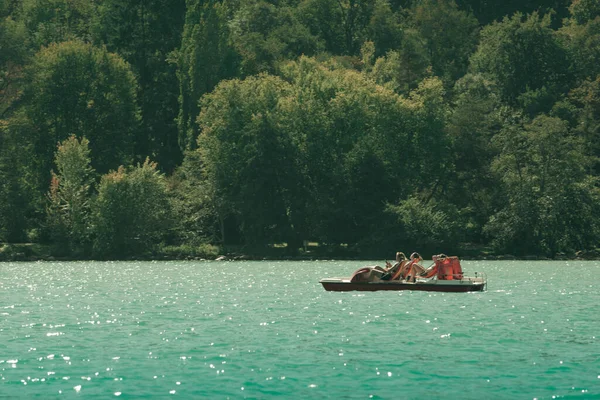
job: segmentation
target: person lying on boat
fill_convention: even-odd
[[[397,279],[401,271],[408,260],[406,256],[403,252],[396,252],[396,261],[393,265],[386,260],[386,268],[381,278],[383,280],[393,280]]]
[[[350,277],[351,282],[376,282],[382,280],[390,280],[398,275],[398,271],[401,270],[404,265],[408,260],[403,252],[396,252],[396,261],[393,266],[386,260],[386,269],[379,266],[371,266],[363,267],[354,272],[351,278]]]

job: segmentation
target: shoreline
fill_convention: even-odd
[[[0,257],[0,263],[5,262],[79,262],[86,261],[99,262],[142,261],[147,262],[170,261],[225,261],[229,262],[236,261],[350,261],[374,261],[379,260],[371,257],[317,256],[276,256],[222,255],[215,257],[192,257],[188,256],[182,257],[164,256],[158,255],[154,257],[136,256],[114,259],[107,259],[83,257],[57,256],[28,256],[21,254],[15,254],[10,257]],[[520,257],[505,255],[493,256],[495,255],[488,255],[476,257],[470,256],[462,256],[458,255],[461,261],[600,261],[600,256],[570,257],[561,257],[551,258],[543,256],[530,256]],[[383,264],[385,259],[380,259]],[[428,257],[423,260],[427,261]]]
[[[56,247],[34,243],[0,243],[0,262],[20,262],[87,261],[230,261],[328,261],[332,260],[347,261],[358,261],[375,260],[382,263],[392,258],[374,256],[372,251],[362,255],[356,252],[324,248],[318,251],[312,249],[292,254],[285,251],[247,252],[242,248],[219,248],[215,246],[209,246],[193,249],[166,248],[147,253],[114,258],[102,258],[62,252],[58,253]],[[458,256],[463,261],[595,261],[600,260],[600,249],[587,250],[565,253],[557,253],[554,258],[543,255],[531,255],[517,256],[510,254],[494,254],[486,249],[463,248],[446,254]],[[423,253],[425,260],[431,259],[432,254]]]

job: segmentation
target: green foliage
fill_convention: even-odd
[[[10,109],[12,104],[19,96],[20,89],[19,85],[22,77],[22,69],[28,55],[27,42],[27,32],[23,23],[19,21],[15,21],[12,17],[0,13],[0,118],[4,117]]]
[[[306,26],[301,23],[294,9],[288,6],[277,6],[265,1],[245,1],[235,13],[231,22],[232,32],[232,41],[235,48],[241,57],[241,71],[243,75],[250,75],[262,72],[273,72],[278,61],[295,57],[301,54],[312,55],[321,49],[322,45],[318,38],[312,34]]]
[[[566,100],[556,107],[555,111],[559,114],[558,108],[563,107],[562,113],[571,123],[574,132],[583,139],[586,146],[587,152],[592,158],[592,171],[595,177],[600,171],[600,75],[594,80],[585,80],[580,86],[573,89]]]
[[[378,57],[369,75],[378,83],[386,86],[401,94],[408,94],[410,90],[415,89],[422,80],[431,75],[431,61],[427,53],[425,40],[420,36],[418,32],[412,29],[408,29],[403,31],[401,43],[398,50],[393,50],[388,52],[385,57]]]
[[[215,249],[201,247],[216,244],[257,254],[296,253],[304,240],[318,241],[323,255],[342,248],[347,255],[396,250],[399,241],[420,250],[449,251],[462,239],[479,248],[493,244],[496,252],[548,254],[593,248],[599,239],[600,107],[600,7],[597,0],[508,0],[496,3],[480,0],[9,0],[0,2],[0,241],[36,240],[61,246],[66,256],[86,257],[91,243],[97,257],[129,257],[162,250],[168,257],[213,257]],[[121,165],[127,166],[104,176],[98,195],[93,192],[92,167],[103,175]],[[150,162],[131,168],[149,157],[171,176],[165,178]],[[36,257],[19,249],[10,258]]]
[[[142,164],[130,169],[120,168],[103,176],[99,185],[97,198],[92,204],[94,243],[94,251],[97,256],[111,259],[143,254],[149,251],[155,250],[160,243],[168,234],[172,224],[172,215],[167,190],[166,178],[157,169],[156,164],[147,160]]]
[[[371,16],[367,29],[367,34],[370,40],[374,42],[376,51],[375,55],[379,57],[384,55],[389,51],[393,49],[397,49],[399,44],[403,42],[403,27],[400,18],[397,13],[393,12],[389,3],[387,0],[376,0],[373,12]]]
[[[423,154],[419,158],[421,165],[421,173],[426,177],[434,179],[441,170],[448,165],[448,161],[445,155],[448,150],[450,145],[445,131],[446,121],[448,117],[449,110],[444,98],[445,91],[441,80],[437,78],[430,78],[422,81],[419,85],[417,89],[410,93],[410,99],[414,102],[416,106],[414,110],[417,120],[417,128],[416,133],[413,138],[415,150],[422,150]]]
[[[581,25],[585,24],[589,21],[593,21],[595,19],[600,16],[600,3],[595,0],[573,0],[569,10],[572,16],[576,23]]]
[[[565,27],[558,31],[558,36],[562,43],[568,51],[569,55],[572,60],[572,69],[574,73],[580,80],[587,79],[595,79],[600,73],[600,64],[598,61],[600,58],[600,16],[585,22],[575,23],[571,20]]]
[[[554,101],[548,101],[548,96],[555,100],[563,93],[568,86],[571,78],[568,74],[569,61],[565,50],[550,27],[550,15],[543,17],[535,12],[526,17],[518,13],[511,18],[505,17],[502,22],[495,22],[485,27],[481,33],[481,40],[477,50],[470,60],[470,71],[487,75],[496,81],[503,99],[513,106],[522,105],[537,111],[548,111]],[[531,101],[537,97],[541,103],[533,107]],[[536,95],[527,95],[528,91],[538,91]]]
[[[103,0],[98,7],[98,13],[94,21],[93,34],[94,43],[106,45],[108,50],[118,54],[128,62],[136,76],[138,84],[136,89],[141,113],[141,124],[135,138],[135,144],[137,160],[142,161],[148,156],[157,161],[163,169],[170,171],[180,162],[182,157],[177,138],[177,126],[175,121],[178,111],[178,85],[175,64],[168,61],[170,54],[180,46],[185,14],[185,0]]]
[[[413,174],[413,165],[406,159],[389,154],[390,149],[406,144],[408,136],[405,126],[410,124],[410,106],[404,102],[392,91],[376,85],[359,73],[343,69],[330,70],[310,59],[304,58],[297,63],[290,63],[284,71],[285,76],[293,82],[293,96],[283,104],[286,124],[293,133],[294,142],[299,152],[298,158],[303,179],[299,181],[307,202],[304,206],[310,235],[328,243],[351,243],[373,227],[381,217],[383,204],[386,199],[398,193],[398,189],[390,186],[400,174]]]
[[[23,0],[22,11],[22,17],[30,37],[30,41],[35,51],[43,46],[47,46],[53,43],[79,39],[84,40],[89,39],[90,33],[91,20],[96,12],[96,3],[85,0]]]
[[[476,242],[482,240],[482,228],[496,208],[501,193],[497,184],[496,178],[491,171],[491,164],[498,151],[492,140],[501,130],[511,113],[500,101],[495,83],[479,74],[468,74],[457,82],[454,88],[455,99],[447,127],[451,142],[454,171],[452,175],[447,181],[447,195],[461,211],[461,218],[469,241]]]
[[[482,25],[487,25],[496,21],[502,20],[503,17],[512,15],[517,12],[527,13],[531,13],[536,11],[544,13],[555,13],[558,21],[567,16],[568,12],[568,8],[573,0],[507,0],[490,2],[489,0],[457,0],[459,7],[464,10],[473,12]]]
[[[225,219],[229,214],[240,218],[241,229],[248,243],[262,245],[291,235],[291,223],[289,215],[286,192],[295,191],[296,173],[291,163],[294,159],[288,132],[279,128],[277,111],[278,103],[290,86],[278,78],[268,76],[250,77],[244,81],[229,81],[220,84],[213,94],[205,96],[203,103],[204,107],[199,119],[203,132],[198,141],[199,150],[203,161],[209,187],[214,196],[215,206],[221,219]]]
[[[383,217],[383,209],[385,202],[411,192],[418,184],[418,179],[441,179],[448,158],[439,156],[450,148],[443,127],[447,111],[444,105],[442,84],[437,78],[424,81],[409,99],[403,99],[392,91],[377,85],[360,73],[340,68],[331,69],[310,58],[303,57],[297,62],[290,63],[281,70],[286,81],[266,75],[222,83],[212,94],[205,96],[199,120],[203,132],[198,143],[204,169],[217,212],[222,219],[232,215],[237,218],[247,243],[263,244],[281,241],[296,243],[305,238],[312,237],[330,243],[352,243],[376,227]],[[395,147],[408,153],[426,148],[428,152],[418,157],[390,157],[389,151]],[[402,182],[396,189],[394,182]]]
[[[58,248],[68,253],[83,254],[89,245],[90,235],[90,202],[92,185],[94,181],[94,171],[90,165],[91,163],[89,141],[84,138],[78,140],[74,135],[59,144],[56,154],[57,174],[52,173],[52,181],[48,195],[49,203],[47,210],[47,226],[51,236]]]
[[[596,219],[600,204],[595,180],[587,175],[587,170],[590,160],[583,148],[583,142],[569,133],[567,124],[559,119],[542,115],[521,129],[517,126],[502,133],[497,139],[503,150],[494,161],[494,171],[500,175],[507,195],[507,202],[504,208],[492,217],[486,229],[499,249],[522,255],[530,252],[535,254],[542,253],[553,256],[558,252],[586,248],[598,240],[598,225],[590,222]]]
[[[382,19],[376,19],[371,25],[371,19],[377,4],[381,7],[380,3],[372,1],[346,0],[305,0],[300,3],[297,11],[303,24],[308,27],[309,31],[324,42],[325,50],[333,54],[358,55],[362,43],[366,40],[369,30],[373,32],[375,28],[380,28],[385,31],[387,26],[376,27],[376,23]]]
[[[30,147],[23,143],[23,137],[32,127],[29,120],[19,113],[12,116],[8,121],[0,120],[0,240],[11,242],[21,242],[26,240],[26,233],[31,224],[31,220],[36,217],[36,211],[43,209],[44,200],[42,195],[35,191],[34,184],[35,180],[27,166],[35,155]]]
[[[32,246],[29,244],[11,244],[1,245],[0,243],[0,261],[23,261],[28,260],[29,257],[33,256],[36,251],[38,246]]]
[[[417,3],[411,11],[411,22],[425,40],[429,58],[432,64],[434,74],[442,78],[448,88],[459,78],[464,75],[467,69],[469,57],[474,51],[477,45],[479,29],[478,22],[474,16],[464,11],[459,10],[454,0],[424,0]]]
[[[174,228],[175,234],[174,238],[177,242],[195,245],[205,242],[216,243],[223,235],[221,229],[212,194],[203,171],[203,165],[199,152],[190,151],[186,153],[183,163],[175,172],[169,180],[172,205],[176,223]]]
[[[386,211],[395,217],[398,222],[396,237],[399,243],[403,244],[404,248],[422,249],[419,251],[436,253],[443,249],[452,250],[461,240],[458,213],[452,205],[445,202],[431,202],[427,203],[416,197],[412,196],[395,206],[388,206]]]
[[[119,57],[100,48],[79,42],[65,42],[44,48],[36,55],[29,69],[24,96],[24,108],[27,115],[35,129],[28,133],[26,139],[33,147],[36,157],[32,162],[32,167],[39,176],[38,186],[45,191],[49,180],[49,172],[52,168],[53,150],[58,142],[62,141],[72,135],[79,137],[85,136],[89,140],[92,158],[92,166],[102,174],[121,164],[129,162],[133,157],[134,134],[138,126],[139,118],[135,92],[136,82],[128,64]]]
[[[216,245],[206,244],[195,245],[193,244],[183,244],[185,245],[173,246],[165,246],[160,249],[160,253],[169,258],[184,259],[207,259],[211,260],[216,258],[219,254],[219,249]]]
[[[302,24],[309,28],[310,33],[321,39],[326,51],[333,54],[342,54],[344,50],[344,41],[342,8],[338,2],[331,0],[306,0],[299,3],[296,11]]]
[[[180,50],[174,54],[177,65],[177,75],[179,82],[179,112],[177,121],[179,137],[179,144],[182,150],[195,149],[199,131],[196,119],[200,110],[198,102],[203,95],[213,90],[220,80],[230,78],[237,74],[237,55],[230,43],[228,20],[229,10],[226,2],[191,0],[187,2],[187,8]]]
[[[341,19],[344,37],[345,50],[346,54],[353,55],[357,54],[360,46],[364,41],[369,24],[374,11],[376,2],[368,2],[357,0],[337,0],[339,6],[341,15]]]

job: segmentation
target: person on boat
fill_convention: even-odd
[[[415,261],[415,255],[418,255],[418,253],[414,253],[411,255],[411,259],[406,259],[400,265],[392,279],[393,280],[405,280],[409,275],[413,261]]]
[[[418,263],[422,261],[422,258],[419,253],[415,252],[410,255],[410,261],[406,265],[403,272],[402,276],[406,281],[410,281],[415,282],[417,274],[418,276],[426,270]]]
[[[396,261],[393,265],[386,260],[386,268],[384,273],[381,278],[383,280],[393,280],[397,279],[400,271],[405,264],[408,260],[406,256],[403,252],[396,252]]]
[[[403,252],[400,251],[396,253],[396,261],[393,266],[389,261],[384,262],[386,267],[385,272],[380,278],[385,281],[393,280],[398,278],[398,274],[404,265],[408,260]]]

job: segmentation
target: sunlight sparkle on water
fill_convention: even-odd
[[[600,399],[600,391],[594,391],[600,379],[594,355],[600,323],[595,316],[600,313],[595,289],[600,283],[598,262],[570,262],[569,270],[577,271],[578,281],[561,279],[564,262],[464,262],[464,270],[486,272],[494,290],[482,293],[464,294],[415,292],[326,292],[317,281],[327,276],[346,276],[363,265],[375,265],[374,261],[154,262],[127,262],[0,263],[3,292],[10,304],[0,316],[0,331],[5,334],[10,326],[11,341],[5,342],[4,359],[0,361],[0,393],[8,398],[53,398],[72,387],[71,393],[102,397],[135,395],[146,398],[160,393],[189,398],[235,398],[242,389],[247,398],[267,398],[273,392],[284,398],[334,397],[345,390],[360,398],[395,398],[398,386],[420,398],[427,398],[432,387],[443,386],[446,398],[461,398],[465,387],[487,382],[479,388],[481,398],[564,398],[577,393]],[[365,370],[374,379],[384,379],[390,386],[375,386],[364,378]],[[434,371],[451,371],[461,379],[454,379]],[[201,388],[186,382],[205,381]],[[432,354],[431,344],[440,343]]]

